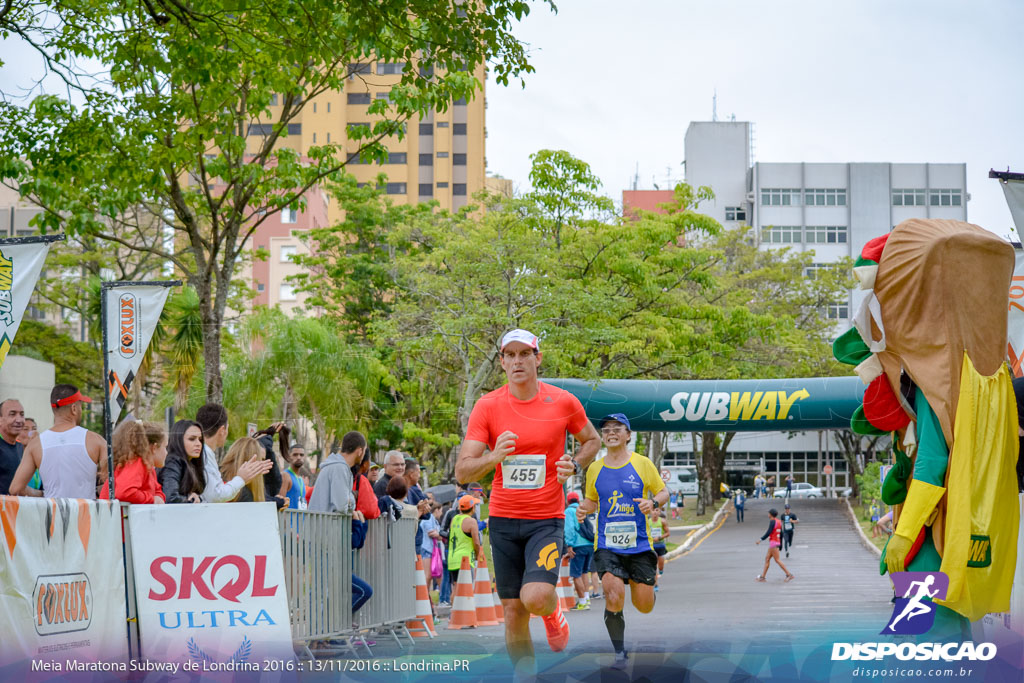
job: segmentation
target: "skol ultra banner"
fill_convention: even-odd
[[[169,283],[140,283],[121,286],[117,283],[105,283],[103,292],[106,321],[105,339],[106,343],[107,383],[107,407],[112,425],[117,421],[157,324],[170,290]]]
[[[177,663],[185,670],[201,673],[259,671],[264,660],[284,661],[293,659],[289,613],[276,508],[273,503],[130,506],[129,515],[142,657],[147,660]]]
[[[89,664],[107,666],[128,660],[120,504],[101,500],[54,499],[0,496],[0,657],[0,667],[11,665],[20,670],[45,671],[89,670]]]
[[[1015,267],[1009,292],[1007,328],[1008,332],[1008,357],[1013,374],[1017,377],[1024,376],[1024,369],[1022,365],[1024,361],[1024,254],[1017,253]]]
[[[0,241],[0,366],[3,365],[41,272],[51,242],[63,238],[63,236],[50,236],[46,237],[18,238]]]

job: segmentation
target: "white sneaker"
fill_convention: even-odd
[[[614,661],[611,668],[620,669],[625,669],[629,663],[629,658],[627,652],[624,650],[620,652],[616,652]]]

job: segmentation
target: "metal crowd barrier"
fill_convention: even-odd
[[[281,543],[293,638],[303,642],[333,638],[352,631],[353,623],[351,609],[352,592],[351,581],[353,554],[351,547],[351,515],[283,509],[279,513]]]
[[[368,522],[368,532],[363,548],[356,553],[354,573],[373,587],[373,596],[355,615],[360,629],[383,627],[392,624],[401,624],[416,617],[415,590],[416,583],[415,568],[415,538],[418,522],[417,517],[404,517],[396,521],[379,518]]]

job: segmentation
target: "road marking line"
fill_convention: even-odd
[[[678,555],[668,560],[670,562],[685,556],[697,548],[709,537],[723,526],[726,520],[730,518],[730,515],[722,515],[722,517],[717,525],[712,529],[702,538],[691,547]],[[691,535],[697,531],[695,529],[690,535]]]

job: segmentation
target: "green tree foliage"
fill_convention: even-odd
[[[94,237],[124,249],[142,250],[172,264],[196,291],[202,323],[206,395],[209,400],[222,400],[221,332],[232,279],[249,238],[264,220],[285,208],[302,208],[306,189],[339,178],[353,151],[364,159],[383,160],[387,143],[403,136],[405,123],[412,115],[446,109],[453,100],[472,97],[480,85],[473,74],[484,62],[502,85],[531,71],[523,45],[511,34],[511,25],[528,13],[531,5],[520,0],[491,0],[481,3],[440,3],[427,0],[360,2],[305,0],[290,3],[248,2],[243,9],[233,0],[211,0],[200,5],[170,1],[68,0],[9,8],[0,19],[0,32],[31,44],[69,87],[69,96],[41,95],[26,105],[6,97],[0,104],[0,178],[42,207],[41,228]],[[362,77],[349,64],[404,63],[400,84],[368,108],[375,123],[349,131],[352,142],[314,146],[301,158],[288,139],[289,128],[317,95],[344,90],[350,79]],[[91,78],[80,65],[86,60],[101,64],[99,77]],[[164,229],[148,230],[154,224],[174,230],[173,242],[163,240]],[[156,239],[136,240],[140,234],[156,235]]]
[[[52,326],[34,320],[24,319],[19,326],[13,349],[14,354],[25,355],[54,364],[56,383],[68,383],[79,387],[83,394],[94,398],[97,416],[101,413],[103,391],[101,381],[103,375],[102,358],[97,346],[84,342],[77,342],[69,335],[59,331]]]

